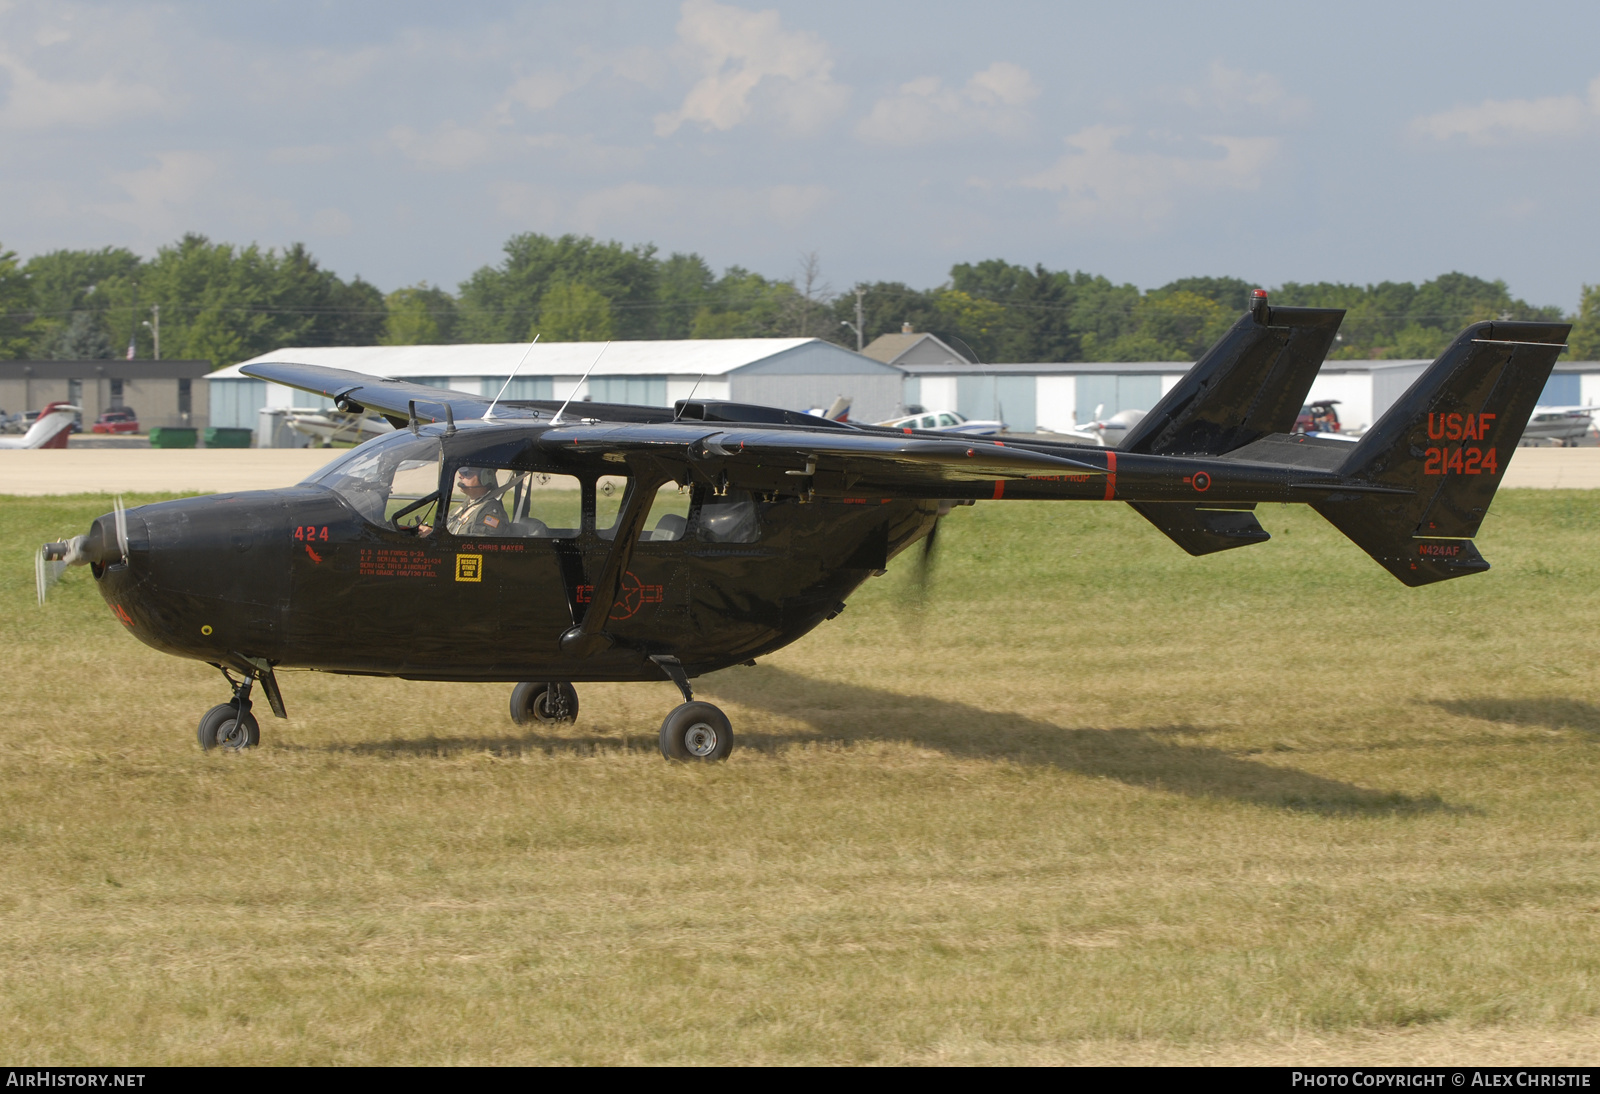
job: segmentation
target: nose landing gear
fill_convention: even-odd
[[[258,746],[260,738],[260,724],[252,712],[251,689],[258,678],[275,716],[285,718],[286,713],[271,664],[251,658],[252,672],[237,681],[223,665],[217,665],[234,692],[233,700],[210,708],[201,718],[197,731],[198,742],[205,752],[217,747],[227,751],[240,751]]]
[[[214,748],[221,748],[226,751],[239,751],[259,745],[260,731],[258,722],[247,706],[243,711],[236,701],[218,705],[207,711],[200,721],[197,732],[201,749],[208,751]]]

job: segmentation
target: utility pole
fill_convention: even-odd
[[[856,320],[855,329],[858,344],[857,349],[860,353],[864,348],[864,310],[863,305],[864,289],[858,286],[854,289],[856,298],[855,309],[855,316]]]
[[[154,359],[160,361],[160,345],[159,320],[160,304],[151,306],[153,321],[144,321],[141,325],[152,330],[153,339]]]

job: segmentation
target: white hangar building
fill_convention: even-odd
[[[210,425],[257,429],[262,408],[332,406],[329,400],[241,374],[241,366],[270,361],[319,365],[493,397],[515,370],[506,399],[575,399],[669,407],[687,397],[739,401],[799,410],[828,406],[839,394],[852,397],[851,417],[870,422],[895,416],[903,402],[903,371],[832,343],[813,338],[614,341],[602,352],[599,343],[490,344],[284,348],[209,375]]]
[[[1079,362],[974,364],[932,334],[908,332],[880,337],[863,351],[906,372],[904,402],[934,410],[954,409],[970,418],[1006,420],[1013,432],[1062,431],[1094,419],[1097,406],[1103,419],[1125,409],[1149,410],[1192,366],[1193,362]],[[1378,419],[1424,371],[1432,360],[1329,360],[1324,363],[1308,394],[1308,401],[1337,400],[1340,421],[1347,429],[1362,430]],[[1600,362],[1560,361],[1540,398],[1541,405],[1600,405]]]

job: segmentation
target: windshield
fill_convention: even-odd
[[[346,499],[364,518],[373,523],[384,523],[389,516],[438,490],[442,460],[442,446],[436,437],[415,436],[406,431],[397,432],[352,449],[349,455],[323,468],[304,482],[329,487]]]

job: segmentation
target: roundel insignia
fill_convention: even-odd
[[[644,585],[630,570],[624,574],[618,597],[608,617],[614,621],[626,620],[636,614],[645,604],[663,602],[663,585]]]
[[[1211,484],[1211,480],[1208,473],[1202,471],[1194,474],[1192,478],[1192,485],[1196,492],[1205,492]]]

